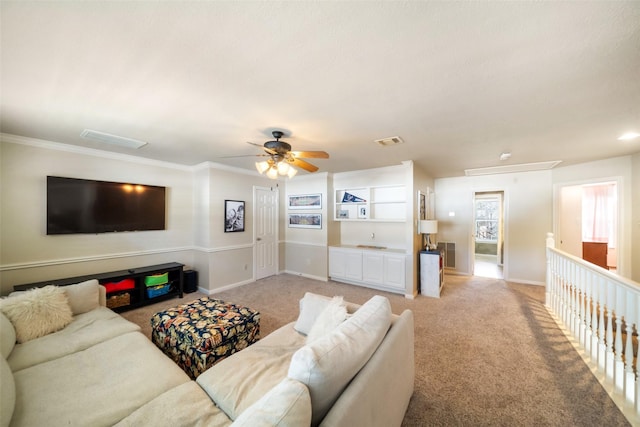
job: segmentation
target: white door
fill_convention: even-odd
[[[578,185],[574,186],[566,186],[560,188],[559,201],[559,213],[558,230],[555,242],[557,248],[575,256],[581,258],[582,256],[582,186]]]
[[[258,187],[254,187],[254,214],[255,262],[254,264],[256,280],[276,274],[278,269],[277,229],[278,207],[278,193],[277,189]]]

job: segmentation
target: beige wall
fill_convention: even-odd
[[[112,155],[105,157],[103,152],[62,150],[60,145],[51,145],[59,149],[48,149],[40,146],[2,142],[0,146],[0,195],[1,199],[0,250],[0,292],[5,295],[17,284],[135,267],[172,261],[180,262],[188,265],[192,264],[192,232],[193,226],[192,203],[193,196],[192,173],[186,168],[159,162],[143,162],[130,156]],[[46,236],[46,175],[123,182],[130,182],[167,187],[167,229],[163,231],[148,231],[98,234],[56,235]]]
[[[281,234],[283,242],[284,263],[281,262],[282,270],[291,273],[322,280],[328,280],[328,250],[327,246],[329,230],[333,226],[332,213],[332,200],[329,196],[329,176],[327,173],[297,176],[293,179],[284,181],[284,195],[281,199]],[[302,195],[305,194],[322,194],[322,210],[288,210],[288,195]],[[322,229],[288,228],[288,213],[322,213]]]
[[[196,195],[194,203],[194,212],[196,227],[194,227],[194,241],[196,245],[194,249],[194,268],[199,271],[199,287],[208,292],[219,291],[242,284],[248,283],[254,280],[254,267],[253,258],[254,254],[253,197],[254,187],[273,187],[277,183],[253,172],[241,173],[223,168],[210,162],[197,166],[194,176],[194,191]],[[245,232],[226,233],[224,229],[225,213],[224,200],[237,200],[245,202]]]
[[[373,244],[403,248],[413,253],[419,240],[414,217],[412,224],[364,222],[343,223],[333,221],[333,189],[339,187],[399,184],[408,185],[408,217],[412,219],[416,192],[431,184],[435,190],[436,217],[439,222],[438,240],[457,242],[457,272],[468,275],[474,191],[504,190],[507,217],[505,271],[507,279],[527,283],[544,283],[544,241],[546,232],[553,231],[553,187],[560,184],[620,176],[624,184],[623,213],[625,256],[624,262],[636,281],[640,278],[640,250],[631,243],[640,241],[640,171],[640,154],[540,172],[474,177],[463,177],[432,180],[425,172],[415,170],[410,162],[402,166],[337,174],[301,175],[290,181],[275,182],[251,172],[240,172],[209,163],[188,167],[110,153],[74,148],[60,144],[28,141],[22,143],[0,142],[0,294],[9,293],[15,284],[116,270],[173,261],[180,262],[199,271],[199,286],[206,291],[216,291],[253,281],[253,188],[279,185],[279,270],[324,280],[327,276],[327,247],[330,243]],[[56,175],[99,180],[136,182],[167,187],[167,231],[50,236],[45,235],[46,175]],[[322,193],[323,197],[323,226],[322,230],[290,229],[286,226],[286,194]],[[224,199],[246,200],[245,233],[224,233]],[[408,261],[408,293],[415,284],[416,261]]]
[[[524,283],[543,284],[545,280],[545,243],[546,233],[552,229],[552,200],[551,171],[503,174],[473,177],[463,177],[435,179],[436,217],[439,221],[437,241],[456,242],[456,272],[463,274],[471,274],[472,262],[470,258],[473,233],[474,206],[473,202],[474,192],[493,191],[505,191],[505,246],[504,271],[505,279]],[[451,212],[456,216],[448,216]]]
[[[618,274],[628,278],[632,278],[632,262],[633,242],[639,241],[633,239],[632,211],[634,198],[640,188],[634,185],[632,177],[633,164],[631,155],[575,165],[555,168],[552,174],[553,185],[557,194],[559,186],[574,185],[605,181],[617,180],[621,196],[618,201],[620,209],[618,226],[619,234],[617,253],[618,258],[617,263]],[[637,275],[634,280],[638,279]]]

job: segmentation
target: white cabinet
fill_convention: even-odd
[[[420,292],[424,295],[430,297],[440,298],[441,290],[444,284],[443,255],[442,251],[420,251]]]
[[[405,288],[405,265],[406,255],[386,254],[383,261],[384,277],[384,283],[388,286],[400,288],[404,290]]]
[[[334,219],[337,221],[370,221],[393,222],[401,222],[406,221],[407,214],[406,209],[406,190],[404,185],[394,185],[392,186],[385,186],[367,187],[336,189],[335,194]]]
[[[329,274],[331,279],[398,293],[405,293],[406,275],[406,256],[402,251],[362,249],[355,246],[345,246],[343,247],[329,247]]]
[[[359,281],[362,280],[362,252],[346,250],[339,248],[330,248],[329,253],[329,274],[332,278],[336,278]]]
[[[367,251],[362,251],[362,259],[363,257],[362,269],[363,281],[372,284],[382,285],[384,282],[384,256],[381,252]]]

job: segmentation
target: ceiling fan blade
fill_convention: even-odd
[[[261,148],[266,152],[270,154],[276,154],[278,153],[274,150],[267,148],[262,145],[256,143],[250,142],[247,141],[248,144],[256,146]]]
[[[329,158],[329,154],[327,152],[321,151],[291,151],[291,153],[294,157],[299,158],[316,158],[325,159]]]
[[[289,160],[290,163],[295,166],[305,170],[309,172],[316,172],[319,168],[303,160],[295,158],[291,159],[293,160]]]

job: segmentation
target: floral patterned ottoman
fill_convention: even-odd
[[[152,336],[152,342],[184,370],[190,377],[194,379],[208,368],[237,351],[241,350],[259,339],[259,324],[260,316],[259,312],[237,305],[208,297],[204,297],[194,301],[157,313],[151,318]]]

